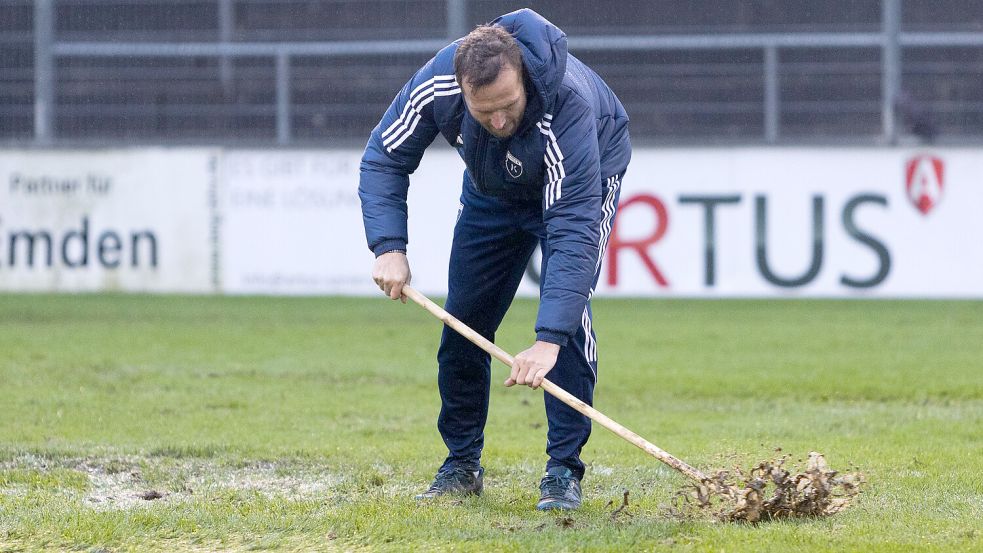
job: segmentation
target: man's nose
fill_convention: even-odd
[[[507,118],[503,112],[497,112],[492,115],[491,119],[491,123],[492,127],[496,130],[503,130],[507,123]]]

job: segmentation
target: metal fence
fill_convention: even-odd
[[[298,145],[362,142],[398,89],[432,54],[473,25],[520,6],[506,0],[156,0],[7,0],[0,9],[0,142],[16,145],[171,143]],[[628,108],[636,141],[676,143],[892,143],[917,140],[959,144],[983,142],[983,3],[954,0],[790,0],[597,2],[552,0],[526,3],[568,31],[570,50],[597,70],[611,84]]]

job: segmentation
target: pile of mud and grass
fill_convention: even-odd
[[[826,517],[845,510],[858,495],[864,479],[860,472],[840,473],[829,468],[823,455],[811,451],[803,471],[788,463],[790,456],[784,455],[761,462],[749,470],[738,468],[717,471],[699,484],[693,484],[677,492],[672,509],[677,516],[688,517],[709,515],[721,521],[754,523],[772,520],[802,517]]]

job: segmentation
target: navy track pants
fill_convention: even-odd
[[[510,305],[537,243],[541,244],[543,252],[542,269],[547,266],[550,258],[540,204],[518,205],[483,196],[472,189],[469,179],[465,179],[461,210],[454,232],[449,268],[448,297],[444,309],[491,341]],[[438,357],[438,382],[442,405],[437,426],[449,452],[444,466],[478,467],[484,442],[484,427],[487,419],[491,378],[490,356],[451,328],[444,326]],[[597,376],[595,338],[589,304],[575,336],[561,349],[556,364],[546,378],[586,403],[591,405]],[[578,478],[583,478],[584,468],[580,453],[591,432],[590,420],[552,396],[544,393],[548,428],[546,453],[549,457],[546,468],[562,465],[571,469]],[[602,199],[607,211],[601,234],[605,241],[609,235],[620,190],[621,175],[603,180]],[[592,286],[596,286],[599,268]]]

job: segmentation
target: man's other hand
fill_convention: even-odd
[[[522,384],[527,385],[534,389],[538,388],[547,374],[554,367],[560,349],[559,345],[541,341],[537,341],[533,346],[515,356],[510,376],[504,383],[505,386],[510,387],[516,384]]]
[[[375,259],[372,276],[374,281],[387,296],[394,300],[401,299],[405,305],[406,297],[402,295],[402,289],[404,285],[410,283],[412,277],[408,261],[405,252],[386,252]]]

